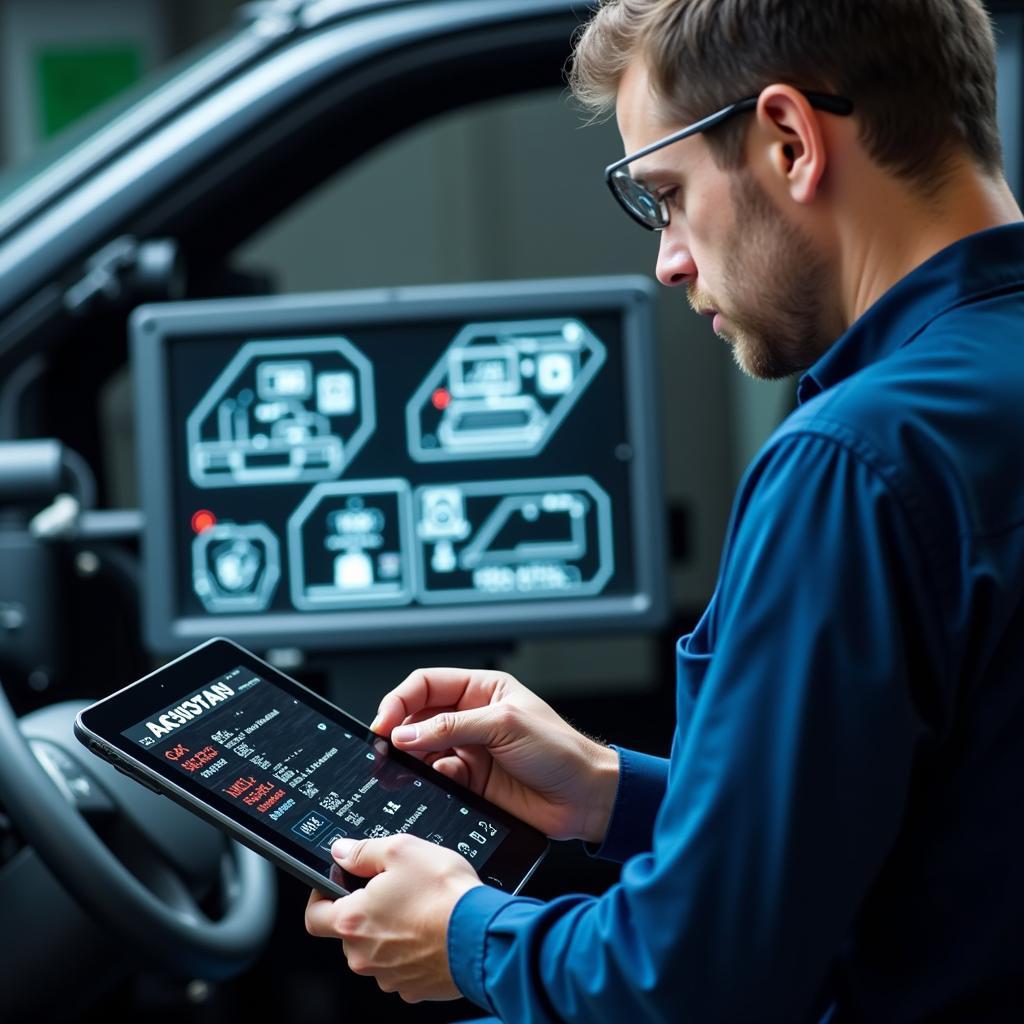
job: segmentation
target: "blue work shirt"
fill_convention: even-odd
[[[1024,225],[1014,224],[967,237],[936,255],[895,285],[801,378],[798,407],[756,456],[737,493],[714,597],[694,631],[678,642],[677,726],[669,761],[621,750],[620,789],[601,855],[624,862],[619,882],[600,897],[568,895],[547,903],[478,886],[459,899],[449,925],[449,957],[456,984],[467,997],[506,1022],[799,1022],[1024,1021]]]

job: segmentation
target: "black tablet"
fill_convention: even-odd
[[[342,874],[330,855],[331,844],[340,837],[362,838],[407,833],[460,852],[485,882],[512,893],[520,889],[547,851],[548,841],[541,833],[392,746],[356,719],[230,640],[215,638],[79,713],[74,732],[85,745],[146,786],[174,800],[327,895],[342,895],[366,881]]]

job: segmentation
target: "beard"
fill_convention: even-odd
[[[726,243],[726,249],[737,254],[724,273],[722,294],[727,297],[724,305],[692,286],[688,291],[689,304],[696,310],[714,308],[729,322],[719,334],[732,344],[734,359],[743,372],[758,379],[779,380],[808,369],[842,332],[828,263],[806,234],[785,219],[765,191],[748,175],[740,175],[732,187],[737,223]],[[795,276],[800,282],[796,290],[787,282]]]

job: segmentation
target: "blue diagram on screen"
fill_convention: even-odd
[[[304,483],[338,479],[375,430],[376,420],[372,363],[345,337],[277,341],[255,341],[245,344],[219,375],[189,415],[186,424],[189,473],[197,488]]]
[[[210,527],[197,534],[192,542],[192,576],[194,589],[207,611],[218,613],[262,611],[269,606],[281,576],[280,544],[277,537],[265,523],[257,522],[246,524],[223,522]]]
[[[603,343],[576,318],[469,324],[462,329],[425,377],[406,406],[406,422],[410,457],[419,462],[442,462],[491,457],[531,457],[541,452],[598,372],[607,357]]]
[[[302,610],[408,604],[416,591],[412,557],[411,487],[406,480],[391,479],[319,484],[308,493],[289,518],[287,527],[292,602]]]
[[[602,488],[590,477],[573,476],[542,479],[478,482],[421,487],[415,491],[416,532],[419,554],[420,599],[424,604],[472,600],[530,600],[547,597],[570,597],[600,594],[614,573],[611,500]]]

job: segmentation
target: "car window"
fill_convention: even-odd
[[[4,169],[0,175],[0,231],[4,231],[35,204],[58,192],[86,169],[107,157],[146,126],[154,123],[227,69],[243,61],[262,44],[258,39],[227,32],[206,41],[155,70],[137,83],[72,124],[36,150],[31,156]]]

